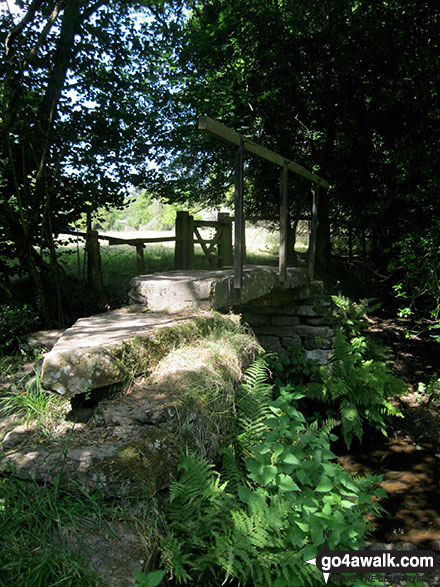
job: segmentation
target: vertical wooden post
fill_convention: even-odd
[[[319,196],[319,185],[315,185],[313,189],[312,214],[312,220],[310,237],[309,244],[309,262],[308,271],[309,279],[313,279],[314,275],[315,261],[316,247],[317,225],[318,214]]]
[[[244,236],[245,226],[243,208],[243,179],[244,157],[243,139],[241,137],[240,144],[236,151],[235,168],[235,219],[234,242],[234,289],[241,289],[243,274],[244,244]]]
[[[232,222],[229,213],[223,213],[219,212],[217,218],[219,225],[219,229],[221,233],[218,243],[219,264],[219,268],[233,265],[233,257],[232,234]]]
[[[137,271],[138,275],[142,275],[145,274],[144,252],[144,244],[141,242],[136,244],[136,253],[137,267]]]
[[[194,217],[188,214],[187,219],[186,245],[186,249],[187,269],[194,269]]]
[[[91,284],[97,295],[99,309],[104,310],[108,308],[108,300],[103,281],[101,269],[101,261],[99,240],[97,231],[90,230],[87,234],[87,238],[88,258],[90,270]]]
[[[187,253],[188,249],[187,244],[187,232],[188,216],[188,212],[182,211],[178,211],[176,215],[175,234],[176,238],[175,251],[175,269],[187,269]]]
[[[279,262],[279,279],[280,283],[284,283],[286,280],[287,254],[288,230],[288,169],[286,163],[280,172],[280,239]]]

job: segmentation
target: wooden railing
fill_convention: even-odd
[[[64,233],[81,237],[85,239],[89,261],[90,273],[95,274],[94,282],[99,281],[100,268],[101,264],[99,241],[107,241],[110,246],[123,245],[130,245],[136,247],[137,273],[141,276],[146,270],[144,256],[144,249],[146,244],[165,242],[175,242],[175,269],[194,269],[194,245],[199,244],[212,270],[233,265],[232,231],[232,224],[233,218],[227,213],[219,213],[216,221],[195,220],[188,212],[180,211],[176,215],[175,236],[163,237],[148,237],[124,238],[101,234],[94,230],[82,231],[66,230]],[[203,238],[199,228],[215,228],[214,236],[210,239]]]
[[[87,246],[90,256],[90,250],[99,251],[99,240],[108,241],[109,245],[131,245],[136,247],[137,273],[140,274],[145,274],[144,248],[145,244],[150,243],[171,242],[176,240],[176,236],[165,237],[139,238],[123,238],[100,234],[96,230],[91,230],[87,232],[75,231],[65,231],[66,233],[82,237],[86,239]]]
[[[243,211],[244,161],[244,153],[247,152],[280,167],[280,238],[279,261],[279,279],[281,283],[285,283],[287,266],[288,192],[288,173],[292,172],[310,181],[314,186],[313,192],[312,223],[309,246],[309,276],[311,280],[314,275],[318,213],[318,202],[320,188],[329,188],[328,182],[324,179],[291,160],[280,155],[250,140],[208,116],[201,116],[199,120],[199,129],[204,131],[222,140],[236,148],[235,179],[235,219],[234,242],[234,289],[240,289],[242,284],[243,270],[245,255],[245,220]]]

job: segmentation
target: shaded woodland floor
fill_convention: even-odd
[[[386,285],[367,269],[359,264],[355,269],[355,277],[343,273],[339,283],[333,283],[333,289],[338,289],[353,298],[374,297],[383,303],[381,308],[368,317],[369,332],[389,348],[390,369],[408,385],[408,393],[399,399],[399,406],[405,417],[395,419],[387,439],[375,432],[366,432],[361,445],[353,443],[350,452],[341,445],[336,451],[343,466],[355,474],[380,473],[385,477],[382,484],[389,497],[382,502],[386,511],[381,518],[374,520],[375,531],[371,541],[388,543],[409,542],[420,548],[440,551],[440,397],[419,390],[419,383],[427,384],[436,373],[440,376],[440,345],[425,332],[406,337],[406,332],[421,330],[420,325],[407,318],[398,318],[394,300],[389,296]]]

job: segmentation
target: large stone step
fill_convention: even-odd
[[[131,281],[131,288],[129,294],[130,302],[144,305],[152,311],[174,313],[190,309],[223,309],[238,304],[244,304],[267,294],[279,286],[278,268],[274,266],[252,266],[244,266],[243,275],[243,281],[241,289],[237,292],[233,285],[234,273],[232,269],[218,270],[180,270],[135,277]],[[307,284],[307,274],[304,267],[292,267],[287,269],[287,276],[286,281],[283,285],[283,289],[291,289],[301,287]]]
[[[150,369],[173,348],[183,342],[189,342],[206,334],[220,322],[227,328],[229,323],[233,328],[233,322],[229,317],[205,313],[201,315],[170,315],[163,313],[145,311],[134,306],[80,319],[64,332],[53,348],[44,358],[42,369],[42,384],[44,388],[70,397],[126,380],[130,377]]]

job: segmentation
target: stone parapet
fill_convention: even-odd
[[[315,360],[320,364],[327,364],[331,355],[331,349],[336,333],[337,319],[334,315],[331,297],[323,294],[323,286],[321,282],[314,281],[309,288],[299,287],[287,290],[276,288],[269,294],[253,300],[249,303],[234,307],[234,311],[242,314],[244,321],[252,328],[264,349],[271,352],[285,353],[290,346],[301,344],[306,350],[306,357]]]

